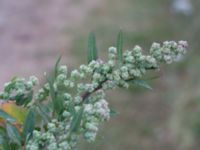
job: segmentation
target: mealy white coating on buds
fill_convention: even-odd
[[[75,96],[74,99],[74,103],[76,104],[80,104],[82,101],[82,97],[78,95],[79,96]]]
[[[63,74],[67,75],[68,68],[66,67],[68,66],[62,65],[58,68],[58,74]]]
[[[33,132],[33,138],[30,139],[32,140],[29,140],[26,146],[26,149],[28,150],[32,150],[37,149],[37,150],[41,149],[54,150],[70,150],[74,149],[77,143],[78,137],[78,136],[74,134],[70,135],[66,134],[69,129],[69,126],[66,126],[66,122],[59,122],[56,120],[52,120],[52,122],[48,123],[47,126],[47,132],[43,132],[35,130]],[[57,133],[58,135],[55,134]],[[66,140],[67,139],[69,140]],[[58,142],[59,141],[61,142]]]
[[[163,41],[163,46],[161,46],[161,45],[157,43],[153,43],[151,48],[150,50],[150,54],[156,59],[161,62],[164,62],[168,64],[172,63],[174,61],[180,60],[178,59],[185,54],[187,50],[188,45],[186,41],[180,41],[177,43],[173,41],[165,41],[164,43]]]
[[[153,43],[150,49],[150,55],[144,55],[141,47],[137,45],[132,50],[128,50],[123,53],[123,61],[119,66],[117,63],[117,49],[111,46],[108,50],[108,61],[106,62],[100,59],[91,61],[88,65],[81,65],[78,69],[68,72],[67,66],[58,66],[57,75],[53,84],[54,91],[59,92],[60,95],[63,101],[63,105],[64,109],[61,113],[63,120],[59,121],[56,119],[50,121],[52,122],[47,123],[47,130],[42,131],[33,130],[33,137],[27,142],[26,149],[31,150],[45,149],[50,150],[75,150],[78,138],[81,134],[89,142],[95,141],[98,130],[101,123],[110,119],[110,111],[108,103],[105,99],[105,91],[109,89],[113,89],[117,87],[122,87],[129,88],[129,81],[140,78],[150,69],[155,70],[159,69],[159,63],[165,63],[169,64],[180,59],[186,52],[188,45],[186,41],[180,41],[177,43],[173,41],[167,41],[162,44],[157,43]],[[38,79],[33,76],[27,82],[25,79],[21,78],[15,80],[15,86],[12,88],[12,82],[5,83],[5,90],[0,93],[0,98],[9,99],[12,89],[14,89],[18,95],[23,94],[25,90],[32,90],[33,86],[38,85]],[[34,99],[40,101],[47,99],[50,94],[50,85],[47,83],[34,94]],[[80,122],[80,126],[77,132],[70,133],[71,124],[75,114],[79,112],[83,107],[83,114]],[[74,88],[77,93],[73,94],[68,93],[68,88]],[[78,83],[79,80],[88,78],[92,80],[87,84],[87,80]]]
[[[99,99],[98,101],[93,104],[85,104],[84,107],[84,119],[85,121],[83,123],[84,131],[83,129],[84,134],[84,138],[89,142],[91,142],[95,141],[99,126],[100,123],[106,121],[110,119],[110,110],[108,106],[108,102],[104,99]],[[102,91],[98,91],[100,92],[98,94],[102,95]]]
[[[100,119],[103,120],[109,120],[110,116],[110,110],[108,106],[108,102],[104,99],[102,99],[100,100],[94,104],[94,108],[96,111],[97,115],[99,115]]]
[[[59,74],[56,79],[58,84],[64,84],[62,83],[66,80],[67,76],[64,74]]]
[[[32,76],[27,80],[25,78],[21,78],[17,77],[13,78],[11,81],[4,84],[4,89],[1,93],[0,95],[0,99],[12,99],[16,97],[23,97],[21,96],[26,95],[32,93],[33,90],[35,86],[39,84],[39,82],[37,78],[38,77]]]
[[[64,100],[70,100],[68,101],[72,100],[72,96],[68,93],[64,93]]]
[[[37,77],[35,76],[30,76],[29,80],[31,81],[33,85],[35,85],[39,84],[39,81]]]
[[[71,73],[71,79],[77,80],[76,79],[80,78],[80,72],[79,71],[75,69],[75,71],[74,69]]]
[[[108,56],[109,60],[112,60],[116,59],[117,55],[117,49],[114,47],[110,47],[108,50]]]
[[[108,50],[108,52],[113,54],[117,54],[117,49],[114,47],[110,47]]]

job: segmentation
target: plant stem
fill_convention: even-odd
[[[105,80],[101,81],[97,87],[92,91],[91,92],[87,91],[84,93],[83,93],[81,97],[82,97],[82,103],[84,103],[89,96],[100,89],[101,89],[103,84],[108,81],[107,77]],[[153,67],[149,68],[145,68],[148,70],[152,70],[157,69],[159,68]],[[129,78],[131,79],[124,80],[127,82],[134,80],[134,78]]]

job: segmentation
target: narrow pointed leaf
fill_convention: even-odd
[[[33,91],[32,90],[30,91],[26,94],[23,94],[15,96],[13,99],[16,100],[16,104],[19,105],[25,105],[25,106],[32,100],[33,96]]]
[[[71,133],[72,132],[74,132],[78,131],[78,130],[80,126],[83,114],[83,109],[84,111],[83,106],[76,114],[73,118],[70,128]]]
[[[3,137],[0,133],[0,145],[2,145],[4,142],[4,135]],[[1,147],[0,148],[1,150]]]
[[[23,128],[23,137],[25,140],[27,136],[32,134],[33,129],[34,131],[35,123],[35,115],[33,111],[34,110],[30,110],[25,120],[25,122]]]
[[[110,108],[110,116],[113,117],[117,116],[119,113],[115,110],[112,108]]]
[[[0,145],[4,143],[6,138],[6,131],[4,127],[0,126]]]
[[[3,103],[0,105],[0,109],[5,112],[11,116],[15,119],[17,123],[22,124],[23,124],[24,120],[25,120],[28,110],[26,108],[16,105],[16,103],[12,101],[8,101],[8,102]]]
[[[89,35],[88,43],[87,56],[88,63],[89,63],[93,60],[96,60],[98,57],[96,43],[96,38],[94,33],[92,31]]]
[[[122,63],[123,61],[123,50],[122,52],[123,48],[123,34],[121,30],[120,31],[118,34],[117,39],[117,47],[118,59],[119,63]]]
[[[47,78],[50,88],[50,95],[52,100],[53,106],[54,111],[55,110],[56,102],[56,93],[53,86],[53,79]]]
[[[49,122],[51,118],[50,117],[51,109],[50,111],[50,106],[45,104],[41,104],[43,103],[40,104],[36,106],[38,106],[36,110],[36,111],[38,114],[46,124],[47,123]]]
[[[156,75],[158,76],[147,77],[149,78],[144,78],[144,80],[153,80],[157,79],[161,77],[161,75]]]
[[[1,123],[1,118],[11,122],[16,122],[16,119],[11,116],[7,113],[1,109],[0,110],[0,121]]]
[[[69,108],[68,108],[70,113],[74,116],[76,115],[75,107],[73,102],[71,101],[69,101]]]
[[[152,90],[152,87],[149,85],[143,80],[137,79],[138,80],[133,80],[132,82],[134,85],[142,87],[147,89]]]
[[[0,150],[2,147],[2,150],[11,150],[9,142],[7,139],[4,139],[3,143],[1,145]]]
[[[54,81],[53,79],[47,78],[48,82],[50,86],[50,94],[52,101],[54,113],[55,111],[58,115],[59,114],[61,113],[63,108],[64,108],[63,104],[63,100],[61,96],[60,97],[58,93],[57,95],[57,93],[54,89],[53,85]]]
[[[54,69],[54,76],[56,77],[58,73],[58,70],[59,64],[61,60],[62,56],[59,56],[59,57],[56,62]]]
[[[19,132],[17,128],[13,125],[7,122],[6,125],[6,129],[8,136],[12,142],[17,143],[15,144],[21,145],[21,137]]]

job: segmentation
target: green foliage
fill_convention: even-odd
[[[5,85],[4,91],[0,94],[0,98],[6,100],[10,99],[22,108],[28,109],[28,113],[25,118],[25,121],[19,122],[22,124],[11,124],[15,120],[6,111],[0,110],[0,118],[7,120],[4,125],[0,126],[0,142],[2,147],[7,150],[14,149],[26,148],[26,150],[75,150],[79,139],[81,135],[86,141],[91,142],[95,141],[100,124],[110,119],[110,117],[116,116],[117,112],[111,108],[105,98],[107,90],[124,87],[128,88],[131,84],[145,88],[152,89],[142,78],[148,70],[157,70],[160,63],[171,63],[186,52],[187,42],[183,41],[179,41],[178,43],[171,41],[165,41],[162,46],[158,43],[153,43],[150,49],[149,55],[143,55],[141,46],[136,46],[131,50],[123,51],[123,38],[122,31],[118,32],[116,48],[111,46],[108,50],[108,62],[104,61],[98,58],[97,54],[96,41],[95,36],[93,32],[89,35],[87,55],[88,59],[88,64],[83,64],[78,68],[68,73],[67,66],[60,65],[61,57],[59,57],[54,67],[54,74],[47,77],[47,82],[38,90],[34,90],[34,86],[39,84],[36,77],[32,77],[27,81],[22,78],[15,78],[10,82]]]
[[[55,79],[52,79],[48,78],[48,82],[50,87],[50,94],[53,106],[53,108],[54,112],[58,115],[62,112],[63,108],[63,100],[60,96],[59,94],[58,96],[57,90],[56,92],[53,86],[54,80]]]
[[[87,57],[88,63],[89,63],[93,60],[97,60],[98,56],[96,44],[96,38],[94,33],[92,31],[89,35],[88,42]]]
[[[33,96],[33,89],[32,91],[33,86],[37,84],[37,79],[33,76],[32,75],[28,81],[27,81],[23,78],[14,77],[11,81],[5,84],[4,93],[5,94],[0,95],[0,98],[6,100],[11,100],[15,101],[17,105],[26,105],[32,100]]]
[[[27,113],[26,119],[23,125],[23,131],[22,134],[25,141],[27,137],[30,137],[34,129],[35,125],[35,115],[34,111],[30,109],[28,115]]]
[[[83,107],[81,108],[80,109],[77,113],[74,114],[73,119],[71,123],[70,130],[72,132],[77,132],[80,127],[82,116],[83,118],[83,109],[84,111]]]
[[[1,109],[0,110],[0,118],[2,118],[6,120],[11,122],[15,122],[17,120],[11,116],[7,113]]]
[[[117,116],[119,114],[115,109],[111,108],[110,109],[110,116],[113,117]]]
[[[5,128],[4,128],[0,126],[0,145],[5,142],[6,137],[7,135],[6,136],[6,132]]]
[[[118,34],[117,38],[117,42],[116,46],[117,50],[119,63],[122,64],[123,62],[123,34],[121,29],[120,32]]]
[[[35,112],[34,110],[36,116],[38,116],[40,118],[42,118],[40,119],[46,123],[48,123],[51,119],[50,115],[51,111],[51,109],[49,105],[51,104],[46,104],[40,103],[40,105],[39,103],[35,109],[34,108]]]
[[[148,85],[146,81],[139,79],[135,79],[132,81],[133,85],[145,88],[151,90],[152,90],[152,88],[149,84]]]
[[[54,79],[58,74],[58,70],[59,64],[61,60],[62,56],[59,56],[59,57],[56,62],[54,69]]]
[[[17,128],[13,125],[12,124],[7,122],[6,124],[6,128],[7,134],[11,141],[12,142],[20,146],[21,146],[22,139],[20,134]]]

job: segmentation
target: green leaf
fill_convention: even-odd
[[[4,90],[9,93],[10,92],[12,91],[15,85],[15,82],[10,82],[9,85],[6,86]]]
[[[56,112],[56,114],[58,110],[56,108],[57,105],[56,102],[57,104],[56,99],[56,93],[53,86],[53,81],[50,79],[48,79],[48,82],[50,86],[50,94],[53,106],[53,112]]]
[[[17,128],[13,125],[7,122],[6,125],[6,129],[8,136],[12,142],[17,144],[20,145],[21,145],[21,137],[19,132]]]
[[[5,127],[4,129],[1,125],[0,128],[0,146],[4,141],[5,143],[6,133]]]
[[[119,113],[115,110],[112,108],[110,108],[110,116],[113,117],[117,116]]]
[[[58,114],[60,113],[62,108],[63,108],[62,102],[62,98],[61,100],[57,95],[57,93],[54,89],[54,86],[53,85],[56,78],[58,74],[58,70],[59,64],[61,60],[61,56],[62,57],[61,55],[57,60],[54,68],[54,75],[51,77],[47,77],[47,80],[49,84],[50,88],[50,94],[53,106],[53,112],[56,112]]]
[[[18,95],[17,95],[12,99],[16,100],[16,104],[19,105],[25,105],[25,106],[32,100],[33,96],[33,91],[32,90],[28,92],[29,93]]]
[[[117,43],[116,46],[117,44],[116,48],[117,46],[118,59],[120,64],[124,63],[123,62],[123,34],[121,30],[120,31],[118,34],[117,39]]]
[[[17,82],[15,81],[19,78],[16,76],[15,76],[13,78],[12,76],[11,82]]]
[[[98,57],[96,43],[96,38],[94,33],[92,32],[89,34],[88,43],[87,58],[89,64],[92,60],[96,60]]]
[[[10,147],[11,143],[10,145],[9,140],[7,136],[6,129],[4,127],[0,126],[0,149],[3,150],[12,150]]]
[[[45,123],[48,123],[50,120],[51,119],[49,115],[51,112],[49,104],[43,104],[41,103],[36,106],[38,106],[36,110],[35,110]]]
[[[52,101],[53,107],[53,111],[57,113],[58,116],[62,111],[64,107],[63,104],[63,99],[61,95],[60,97],[58,93],[57,95],[57,93],[54,89],[53,85],[54,81],[53,79],[47,78],[48,82],[50,86],[50,94]]]
[[[144,80],[136,79],[134,80],[132,80],[132,82],[134,85],[142,87],[147,89],[152,90],[152,87],[145,82]]]
[[[156,75],[158,76],[147,77],[149,78],[143,78],[143,80],[153,80],[157,79],[161,77],[161,75]]]
[[[10,147],[9,141],[6,139],[5,138],[3,142],[0,146],[1,146],[0,149],[2,148],[2,150],[12,150]]]
[[[0,118],[2,118],[8,121],[13,122],[17,122],[15,121],[17,120],[12,117],[7,113],[1,109],[0,110]]]
[[[76,113],[74,104],[71,100],[69,103],[69,108],[68,108],[70,113],[74,116]]]
[[[27,136],[31,135],[33,130],[34,130],[35,124],[35,113],[33,112],[34,111],[30,109],[29,112],[26,117],[25,122],[23,126],[23,133],[22,134],[24,139],[26,139]]]
[[[56,96],[56,100],[54,104],[54,107],[58,115],[59,115],[63,112],[64,108],[63,104],[64,102],[63,96],[62,95],[58,93]]]
[[[59,57],[56,62],[54,69],[54,73],[55,79],[58,73],[58,70],[59,64],[61,60],[62,56],[59,56]]]
[[[23,124],[24,122],[25,116],[26,118],[27,112],[28,111],[25,107],[21,107],[15,104],[17,103],[14,102],[10,102],[6,103],[3,103],[0,105],[0,109],[8,114],[12,117],[15,118],[16,122],[16,123]]]
[[[83,114],[83,109],[84,111],[83,106],[74,116],[70,127],[70,131],[73,132],[77,132],[80,126]]]
[[[50,87],[50,95],[53,103],[53,107],[56,100],[56,93],[54,89],[53,84],[54,83],[53,79],[52,79],[48,77],[47,79]]]

